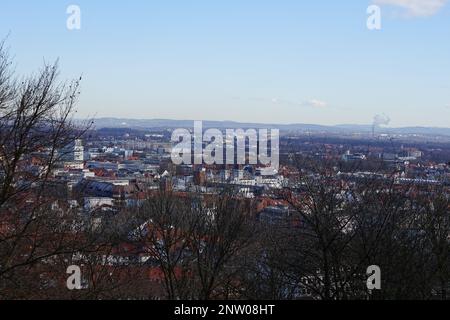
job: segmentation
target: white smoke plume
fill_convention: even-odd
[[[376,115],[374,118],[373,125],[374,127],[387,126],[391,121],[391,120],[387,115],[383,114],[384,115]]]

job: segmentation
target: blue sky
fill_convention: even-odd
[[[83,75],[82,94],[78,109],[79,116],[216,120],[229,120],[253,122],[338,124],[347,123],[370,124],[375,114],[385,114],[391,118],[391,127],[416,125],[450,127],[450,5],[444,0],[319,0],[310,1],[288,0],[231,0],[223,1],[195,0],[65,1],[6,0],[0,3],[0,38],[9,34],[8,43],[16,60],[18,73],[27,74],[39,69],[44,59],[49,62],[59,57],[63,80]],[[382,30],[370,31],[366,28],[367,8],[374,1],[382,7]],[[66,9],[71,3],[81,7],[81,30],[68,31]]]

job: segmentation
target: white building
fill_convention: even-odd
[[[84,148],[82,142],[82,140],[78,139],[76,140],[75,140],[73,153],[75,162],[83,162],[84,160]]]

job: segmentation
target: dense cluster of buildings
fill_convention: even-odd
[[[61,164],[52,172],[51,183],[58,187],[74,206],[79,206],[84,212],[103,211],[116,211],[122,207],[136,205],[143,201],[150,192],[164,188],[180,193],[190,193],[214,195],[228,189],[237,197],[252,200],[260,212],[266,209],[276,216],[280,215],[280,207],[287,215],[289,210],[286,204],[279,200],[278,192],[286,188],[294,188],[300,175],[316,174],[300,167],[292,161],[292,156],[309,156],[319,161],[334,159],[354,168],[347,173],[340,168],[335,168],[336,178],[350,176],[360,179],[365,179],[376,176],[387,179],[395,179],[397,184],[438,185],[450,186],[450,168],[448,163],[437,163],[423,158],[424,152],[415,148],[403,148],[396,153],[378,148],[365,153],[359,148],[343,150],[345,146],[338,144],[319,145],[312,149],[313,143],[299,144],[295,150],[283,150],[283,145],[290,145],[287,141],[282,142],[282,163],[279,171],[269,176],[260,174],[263,168],[253,165],[174,165],[171,160],[172,144],[160,134],[149,134],[138,138],[127,135],[93,139],[78,140],[61,151]],[[386,165],[382,170],[367,168],[363,165],[371,160],[381,161]],[[28,170],[39,172],[39,157],[32,157]],[[266,211],[263,216],[268,216]]]
[[[233,193],[237,197],[252,200],[259,203],[258,208],[262,211],[261,203],[269,203],[275,191],[281,190],[289,185],[289,178],[294,172],[283,167],[281,171],[270,176],[261,174],[262,168],[251,165],[174,165],[171,160],[171,143],[162,141],[160,136],[147,135],[140,142],[126,137],[88,141],[77,140],[60,152],[62,162],[53,170],[49,183],[57,188],[73,206],[78,206],[83,213],[104,212],[115,212],[124,207],[134,206],[145,200],[149,193],[163,188],[169,189],[175,193],[190,193],[210,195],[218,194],[226,189]],[[39,172],[39,155],[35,156],[29,169]],[[153,137],[160,141],[152,141]]]
[[[418,187],[441,186],[446,190],[446,195],[450,196],[450,163],[438,162],[426,157],[427,153],[416,148],[401,148],[396,152],[379,148],[372,148],[366,152],[360,147],[309,142],[295,145],[286,140],[282,141],[280,170],[272,175],[262,175],[263,168],[256,165],[174,165],[171,159],[172,145],[164,135],[146,135],[139,138],[126,135],[79,140],[59,151],[61,160],[51,174],[47,184],[56,191],[50,193],[71,208],[79,211],[83,215],[101,220],[111,215],[119,214],[122,209],[136,207],[147,199],[149,195],[163,189],[179,195],[193,194],[208,197],[220,196],[224,190],[231,192],[235,198],[248,203],[256,219],[272,224],[281,222],[292,216],[295,210],[282,195],[285,190],[301,193],[302,187],[301,179],[305,177],[318,181],[322,179],[321,174],[309,166],[303,166],[295,161],[295,157],[307,157],[318,163],[332,161],[336,163],[331,172],[333,179],[343,185],[352,185],[371,180],[380,180],[393,181],[400,188],[413,185]],[[42,155],[34,154],[26,164],[26,170],[35,175],[42,171],[45,162],[40,161]],[[383,166],[370,166],[371,162],[381,164]]]

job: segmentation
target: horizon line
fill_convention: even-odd
[[[306,123],[297,122],[295,123],[278,123],[258,122],[246,121],[228,120],[224,120],[194,119],[196,120],[190,119],[152,118],[129,118],[125,117],[105,116],[90,119],[93,121],[110,119],[112,120],[139,121],[154,121],[193,122],[197,121],[208,122],[227,123],[242,124],[258,125],[281,126],[286,126],[307,125],[312,126],[331,127],[336,127],[336,128],[348,126],[367,127],[372,127],[375,125],[373,123],[359,124],[352,123],[330,124]],[[421,125],[393,126],[379,125],[375,127],[386,129],[396,129],[417,128],[428,129],[446,129],[450,130],[450,127],[431,126]],[[87,119],[77,118],[76,117],[75,121],[84,121]]]

